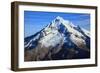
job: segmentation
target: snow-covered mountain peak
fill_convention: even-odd
[[[54,21],[56,22],[65,23],[69,23],[69,21],[62,18],[63,17],[57,16]]]
[[[77,26],[73,24],[73,23],[68,20],[66,20],[59,16],[57,16],[54,21],[57,22],[58,21],[64,25],[64,24],[67,25],[71,26],[72,27],[77,27]]]
[[[58,16],[46,27],[48,28],[49,27],[53,27],[57,28],[61,25],[63,25],[66,26],[64,25],[68,26],[72,26],[68,23],[70,23],[70,21],[66,20],[59,16]]]
[[[63,19],[62,17],[58,16],[45,28],[45,32],[47,32],[48,33],[52,31],[52,32],[56,31],[60,30],[58,31],[62,31],[60,32],[63,33],[67,30],[67,32],[72,33],[75,35],[77,35],[81,37],[83,36],[83,33],[80,32],[85,32],[80,28],[82,27],[74,25],[71,21]],[[53,30],[54,28],[54,31]],[[87,35],[87,34],[86,33],[86,35]]]
[[[65,19],[59,16],[58,16],[53,20],[52,24],[58,26],[56,25],[60,26],[58,25],[63,25],[69,27],[78,27],[76,26],[71,22],[69,20],[65,20]]]
[[[81,52],[82,54],[81,50],[86,52],[85,53],[84,55],[87,53],[88,54],[89,54],[90,44],[90,32],[84,29],[79,26],[74,25],[70,20],[63,19],[62,17],[58,16],[45,27],[40,31],[33,35],[25,38],[25,43],[24,43],[26,54],[25,52],[26,56],[25,60],[28,61],[33,60],[31,61],[38,60],[42,60],[46,59],[49,60],[49,59],[51,60],[60,59],[58,58],[63,59],[70,59],[68,58],[72,59],[72,56],[74,59],[74,54],[78,55],[80,55]],[[31,54],[28,54],[27,52],[27,51],[32,53],[31,55],[32,57],[27,59],[27,56]],[[78,56],[80,57],[78,58],[82,58],[85,57],[85,56],[82,55],[83,57]],[[76,54],[77,50],[79,53]],[[86,58],[87,57],[89,56],[86,56]],[[34,59],[33,57],[34,55]],[[61,57],[58,57],[59,56]]]
[[[57,15],[56,20],[64,20],[62,17],[58,16]]]

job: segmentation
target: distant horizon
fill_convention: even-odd
[[[90,31],[90,14],[78,13],[69,13],[55,12],[41,12],[37,11],[39,12],[35,11],[24,11],[24,37],[27,37],[33,35],[37,32],[44,28],[46,26],[53,20],[58,16],[62,17],[64,20],[68,20],[72,22],[74,25],[78,26],[78,25],[82,28],[86,29],[86,30]]]

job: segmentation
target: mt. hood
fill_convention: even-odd
[[[90,35],[89,31],[88,31],[84,29],[79,26],[76,26],[71,22],[67,20],[65,20],[61,17],[59,16],[57,17],[50,23],[40,31],[33,35],[25,38],[24,41],[25,54],[24,57],[25,57],[24,60],[27,61],[34,61],[51,60],[55,60],[72,59],[79,59],[90,58]]]

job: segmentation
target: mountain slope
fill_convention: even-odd
[[[44,28],[40,31],[38,32],[34,35],[27,37],[24,42],[25,42],[25,61],[33,61],[37,60],[35,61],[42,60],[55,60],[68,59],[72,59],[89,58],[90,56],[90,33],[86,30],[82,28],[79,27],[81,26],[76,26],[71,22],[67,20],[65,20],[61,17],[57,16],[59,17],[57,17],[50,23]]]

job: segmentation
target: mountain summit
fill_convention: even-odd
[[[28,37],[26,37],[24,43],[25,41],[25,61],[33,61],[37,60],[35,61],[44,60],[57,60],[70,59],[74,59],[89,58],[90,56],[90,35],[89,31],[88,31],[84,29],[79,26],[76,26],[71,22],[67,20],[64,20],[62,17],[58,16],[54,19],[54,20],[45,27],[40,31],[33,35]]]

